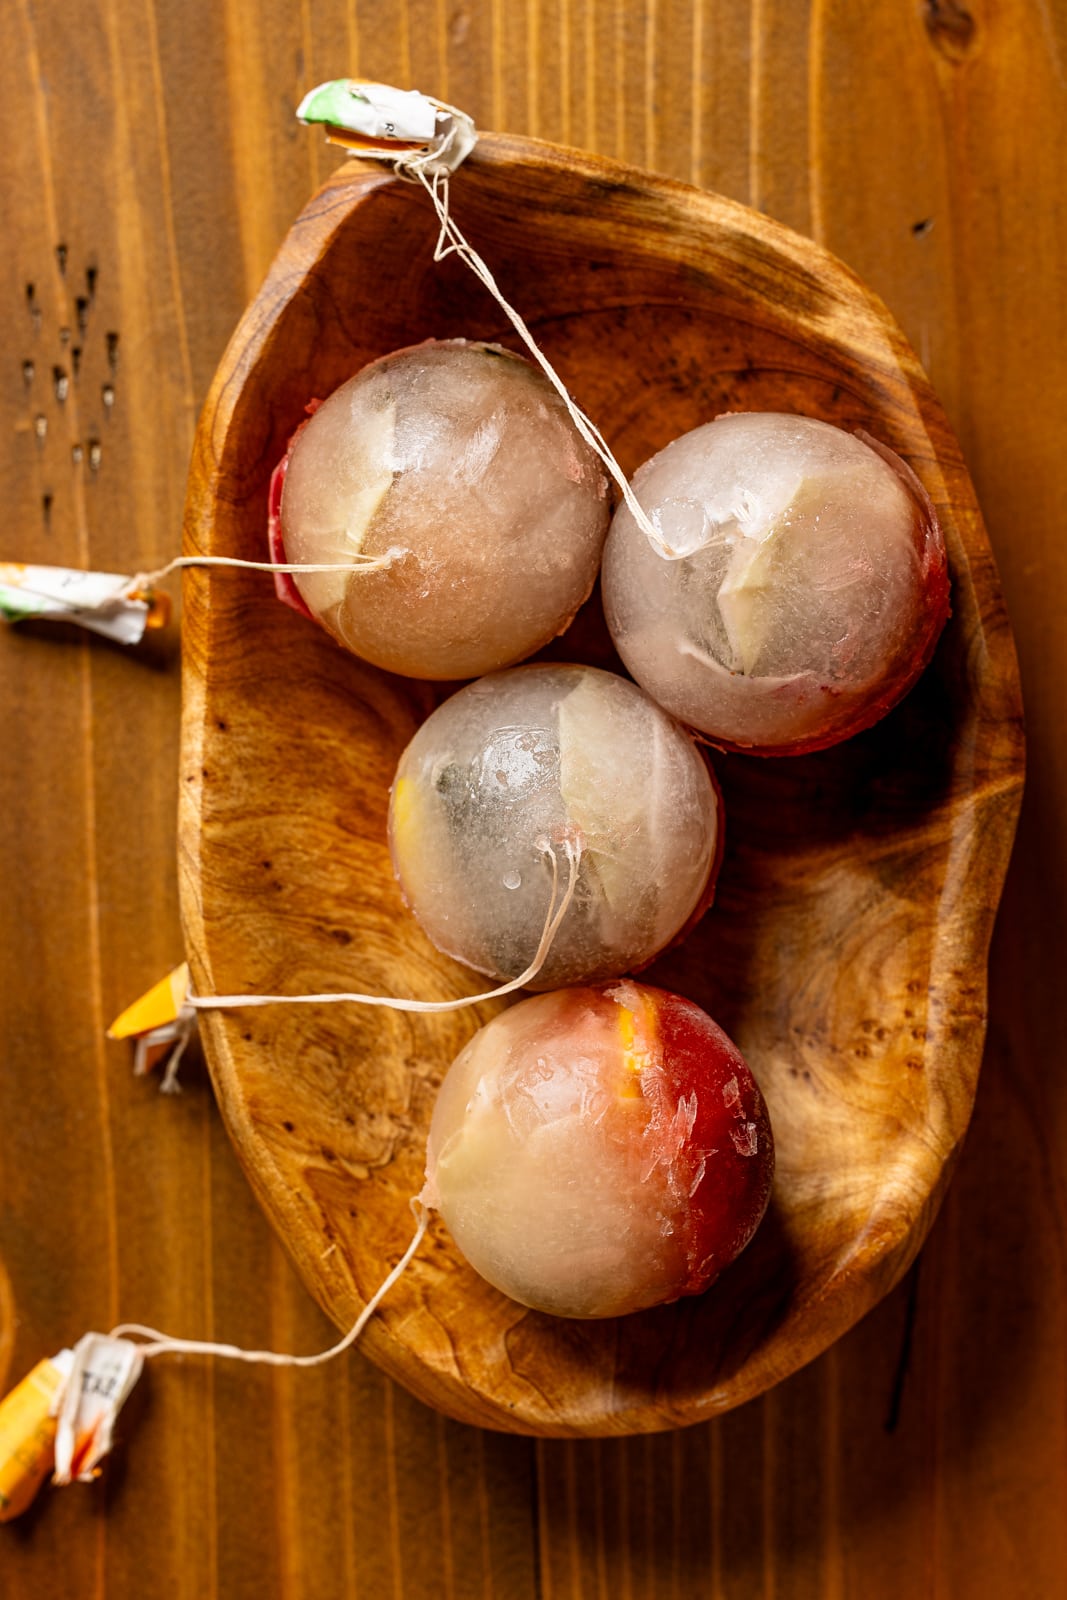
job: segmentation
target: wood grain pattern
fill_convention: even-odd
[[[2,1596],[488,1596],[969,1597],[1043,1599],[1063,1587],[1067,1312],[1063,950],[1067,885],[1063,816],[1067,755],[1060,733],[1067,554],[1061,527],[1062,419],[1067,402],[1067,214],[1060,204],[1067,18],[1038,0],[875,6],[818,0],[659,0],[648,10],[616,1],[360,0],[160,7],[152,0],[20,1],[11,8],[0,70],[0,185],[6,201],[1,270],[4,554],[135,568],[174,549],[194,418],[231,332],[294,216],[335,162],[290,116],[302,88],[341,71],[414,84],[465,105],[480,124],[574,143],[754,202],[830,246],[887,300],[931,374],[976,483],[1013,621],[1027,704],[1029,776],[1019,837],[992,952],[989,1038],[970,1134],[920,1268],[826,1356],[761,1400],[683,1434],[604,1442],[523,1441],[440,1421],[365,1363],[253,1385],[185,1362],[153,1371],[100,1485],[52,1496],[38,1516],[0,1531]],[[145,659],[41,631],[0,636],[5,864],[0,971],[5,1047],[0,1066],[0,1361],[10,1377],[117,1307],[175,1329],[318,1347],[331,1331],[281,1256],[238,1170],[196,1069],[177,1107],[129,1080],[126,1052],[111,1046],[99,1071],[97,1025],[174,961],[179,941],[173,859],[177,734],[176,641]],[[78,415],[104,439],[103,465],[76,508],[72,423],[50,394],[50,368],[91,258],[101,269]],[[98,401],[107,330],[120,330],[118,398],[109,424]],[[28,280],[42,288],[39,335],[23,298]],[[40,410],[52,424],[40,454],[31,429]],[[25,390],[20,361],[33,352],[40,380]],[[57,278],[53,250],[69,247],[68,279]]]
[[[487,135],[451,186],[453,211],[487,255],[582,406],[604,429],[627,472],[678,435],[728,409],[795,410],[875,435],[909,461],[931,494],[949,546],[955,613],[922,685],[874,731],[817,757],[774,761],[719,757],[729,837],[716,910],[651,975],[703,1005],[737,1040],[764,1087],[776,1135],[777,1173],[771,1216],[740,1263],[706,1296],[638,1317],[579,1325],[521,1311],[467,1268],[440,1225],[365,1336],[365,1350],[418,1395],[458,1418],[519,1432],[596,1435],[654,1430],[702,1420],[752,1397],[823,1350],[897,1281],[927,1232],[969,1117],[984,1031],[984,961],[1021,795],[1022,749],[1015,659],[987,541],[959,453],[935,398],[893,322],[858,280],[811,243],[734,204],[549,145]],[[194,981],[200,995],[351,991],[439,998],[478,991],[479,978],[435,953],[402,906],[386,847],[384,815],[393,766],[440,687],[392,678],[346,656],[304,619],[274,606],[269,579],[193,571],[187,581],[180,840],[183,914]],[[406,1244],[436,1084],[490,1008],[421,1020],[347,1006],[206,1013],[201,1025],[221,1109],[253,1184],[319,1302],[346,1328]],[[187,506],[185,551],[256,559],[264,551],[267,479],[306,407],[375,357],[429,336],[509,339],[499,309],[460,262],[433,263],[437,223],[422,191],[355,162],[341,170],[301,214],[223,359],[198,427]],[[550,655],[587,654],[596,604]]]

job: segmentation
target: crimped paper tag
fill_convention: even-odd
[[[56,1417],[54,1484],[65,1485],[75,1480],[89,1482],[98,1475],[97,1462],[110,1451],[115,1421],[122,1406],[143,1370],[144,1357],[140,1346],[128,1340],[90,1332],[75,1345],[70,1373],[59,1395],[53,1401]]]
[[[134,1075],[145,1075],[160,1058],[160,1050],[168,1062],[162,1086],[164,1092],[176,1091],[178,1064],[196,1027],[196,1011],[188,1004],[189,970],[187,963],[182,963],[121,1013],[107,1030],[107,1037],[114,1039],[135,1038]]]
[[[387,85],[351,79],[337,79],[321,84],[304,96],[295,115],[306,124],[324,124],[329,142],[342,145],[358,156],[393,161],[416,160],[428,171],[454,171],[473,149],[477,136],[473,120],[460,110],[416,91],[403,91]]]
[[[10,623],[32,620],[70,621],[126,645],[138,644],[147,628],[163,627],[169,616],[169,600],[163,594],[130,592],[131,578],[119,574],[19,563],[0,563],[0,617]]]

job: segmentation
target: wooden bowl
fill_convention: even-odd
[[[705,1296],[610,1323],[559,1321],[512,1304],[464,1264],[440,1220],[364,1335],[365,1352],[418,1396],[456,1418],[496,1428],[549,1435],[616,1435],[696,1423],[754,1396],[821,1352],[892,1287],[914,1256],[934,1216],[969,1119],[984,1038],[987,948],[1020,803],[1023,751],[1015,657],[990,551],[959,449],[915,357],[881,303],[846,269],[813,244],[735,203],[585,155],[518,138],[486,135],[452,183],[453,213],[587,410],[604,429],[628,472],[673,437],[727,409],[790,409],[870,432],[908,460],[934,499],[950,548],[954,614],[921,684],[878,727],[824,754],[775,760],[730,756],[716,762],[726,799],[727,846],[716,908],[649,977],[702,1003],[738,1041],[766,1089],[779,1158],[772,1209],[751,1247]],[[478,992],[482,981],[432,949],[402,905],[386,850],[386,796],[399,752],[445,690],[366,668],[274,598],[269,575],[200,570],[187,574],[180,848],[184,927],[199,993],[361,990],[435,998]],[[409,1241],[434,1093],[455,1054],[495,1007],[429,1019],[339,1005],[204,1014],[201,1027],[221,1109],[249,1178],[314,1296],[346,1328]],[[339,170],[298,219],[221,364],[196,437],[186,528],[186,551],[264,558],[268,477],[311,396],[324,396],[373,357],[434,335],[514,341],[501,311],[456,258],[433,264],[437,227],[423,190],[352,162]],[[552,654],[612,663],[594,610]]]

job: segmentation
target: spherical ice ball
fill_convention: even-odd
[[[535,983],[540,989],[618,975],[647,963],[706,907],[719,854],[719,801],[708,765],[688,735],[637,687],[612,673],[577,665],[535,665],[491,675],[463,688],[432,713],[401,756],[390,799],[389,835],[394,867],[406,900],[434,944],[453,957],[497,978],[512,979],[528,969],[537,949],[553,897],[551,850],[558,864],[560,892],[567,880],[566,844],[581,851],[576,891]]]
[[[423,1202],[440,1211],[461,1253],[484,1278],[523,1305],[562,1316],[587,1318],[621,1315],[703,1291],[748,1243],[767,1207],[775,1162],[766,1103],[740,1052],[699,1006],[672,994],[624,980],[599,988],[576,988],[528,998],[485,1025],[455,1060],[441,1087],[431,1124]]]
[[[606,479],[597,459],[575,430],[560,396],[536,367],[497,346],[457,339],[422,344],[379,359],[348,381],[318,408],[292,441],[281,496],[280,520],[285,559],[295,563],[355,562],[351,571],[296,574],[296,586],[311,612],[342,645],[376,666],[410,676],[445,679],[477,675],[523,659],[564,630],[594,585],[609,517]],[[359,559],[391,554],[383,570],[360,570]]]
[[[927,663],[949,610],[945,545],[930,501],[909,469],[889,451],[818,420],[780,413],[728,414],[675,440],[640,469],[632,482],[639,501],[677,558],[660,555],[624,506],[615,516],[605,551],[603,593],[608,624],[621,657],[635,678],[676,717],[724,747],[779,755],[826,747],[872,724],[902,697]]]

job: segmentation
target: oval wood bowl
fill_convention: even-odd
[[[770,761],[729,755],[716,762],[726,799],[727,846],[716,906],[692,936],[649,975],[704,1005],[738,1041],[763,1083],[777,1135],[778,1167],[771,1211],[751,1247],[705,1296],[615,1322],[573,1323],[526,1311],[488,1286],[462,1261],[440,1221],[364,1336],[365,1352],[416,1394],[453,1417],[506,1430],[561,1435],[630,1433],[695,1423],[759,1393],[824,1349],[890,1289],[912,1259],[933,1218],[970,1116],[984,1034],[987,948],[1021,796],[1023,753],[1015,657],[990,551],[959,450],[917,361],[882,304],[848,271],[816,246],[737,204],[591,157],[515,137],[485,136],[453,182],[453,213],[589,413],[603,426],[627,472],[680,433],[728,409],[791,409],[874,434],[908,460],[931,493],[949,540],[954,613],[931,667],[906,701],[874,730],[823,754]],[[184,919],[193,977],[200,993],[362,990],[436,998],[476,992],[481,981],[431,948],[401,903],[386,849],[386,796],[399,752],[445,690],[366,668],[274,598],[269,575],[199,570],[187,575],[180,853]],[[315,1297],[344,1328],[409,1241],[434,1093],[455,1054],[494,1007],[429,1020],[348,1006],[271,1008],[204,1015],[203,1037],[222,1112],[252,1184]],[[501,312],[460,262],[432,263],[437,227],[423,190],[349,162],[302,213],[222,361],[197,434],[186,523],[186,551],[264,558],[268,477],[311,396],[324,396],[373,357],[431,336],[515,341]],[[613,664],[594,608],[551,653]]]

